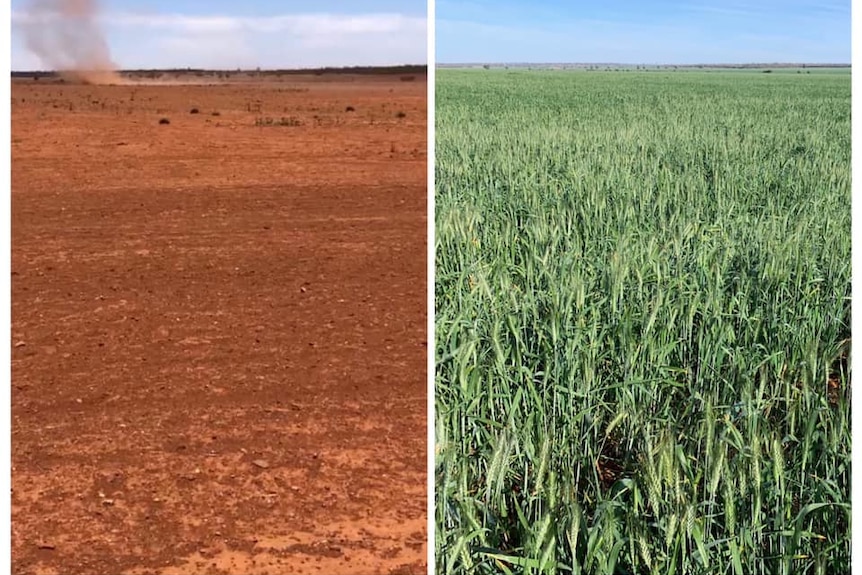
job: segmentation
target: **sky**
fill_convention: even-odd
[[[849,63],[851,59],[851,0],[598,0],[586,2],[559,0],[516,1],[512,0],[437,0],[436,5],[436,63],[600,63],[645,64],[776,63]]]
[[[208,68],[212,69],[299,68],[341,66],[427,64],[426,35],[426,0],[300,0],[257,0],[250,2],[219,0],[199,1],[167,0],[102,0],[99,19],[112,59],[119,68]],[[49,67],[27,48],[25,29],[31,0],[12,0],[12,70],[41,70]]]

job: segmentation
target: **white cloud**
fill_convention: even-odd
[[[150,28],[192,33],[245,31],[266,33],[285,32],[302,35],[339,34],[370,34],[395,33],[403,31],[426,32],[426,19],[389,13],[358,15],[348,15],[325,13],[299,14],[289,14],[270,17],[241,17],[214,15],[208,16],[194,16],[179,14],[120,13],[102,15],[98,20],[107,28],[119,27]],[[58,16],[50,13],[31,13],[12,11],[12,25],[34,22]]]
[[[159,29],[174,32],[203,33],[219,33],[240,31],[243,27],[240,19],[231,17],[217,16],[206,17],[186,16],[177,14],[163,15],[144,15],[129,13],[121,13],[101,18],[103,26],[107,28],[119,27],[126,28],[144,28]]]
[[[166,67],[179,68],[187,66],[198,68],[229,69],[238,68],[249,69],[257,66],[257,55],[240,34],[223,35],[209,34],[198,34],[196,35],[176,35],[159,37],[153,41],[148,51],[152,53],[159,54]],[[139,66],[133,67],[147,67],[142,59]]]
[[[423,64],[427,62],[426,47],[426,20],[422,18],[390,13],[352,15],[327,13],[285,14],[272,17],[256,17],[115,12],[99,15],[99,24],[109,41],[112,59],[122,68],[180,67],[222,68],[253,67],[271,68],[370,65]],[[12,11],[13,36],[12,69],[27,69],[32,60],[20,38],[20,31],[35,19],[52,16]]]
[[[39,58],[27,50],[23,48],[15,52],[15,47],[13,42],[13,52],[11,66],[11,70],[38,70],[43,68],[43,63]]]

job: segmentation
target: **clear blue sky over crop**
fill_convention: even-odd
[[[369,65],[426,64],[426,0],[307,0],[295,1],[257,0],[250,2],[219,0],[198,1],[176,0],[101,0],[98,19],[113,60],[121,68],[199,67],[208,68],[272,68]],[[27,21],[32,21],[33,5],[55,4],[63,0],[12,0],[12,70],[41,69],[47,66],[27,47]]]
[[[771,62],[849,63],[851,58],[851,0],[610,0],[585,2],[558,0],[466,0],[438,0],[436,4],[436,58],[438,63],[567,62],[588,63],[675,64]]]

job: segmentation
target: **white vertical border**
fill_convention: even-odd
[[[427,277],[427,425],[427,548],[428,574],[433,575],[435,571],[435,400],[435,357],[436,353],[435,334],[435,179],[435,92],[436,64],[435,39],[435,0],[427,0],[427,139]]]
[[[0,502],[0,514],[0,560],[5,570],[11,563],[11,73],[11,3],[5,3],[3,10],[3,26],[0,30],[0,57],[2,61],[0,72],[3,76],[0,82],[0,106],[2,110],[0,125],[0,145],[2,149],[0,164],[0,191],[3,199],[0,208],[0,301],[0,327],[2,331],[0,338],[0,382],[0,416],[2,437],[0,441],[3,472],[0,481]]]
[[[851,276],[852,287],[851,334],[851,354],[850,358],[851,372],[851,472],[851,567],[855,567],[852,572],[862,573],[860,555],[862,548],[862,504],[862,465],[858,465],[862,459],[859,454],[862,447],[862,410],[857,403],[859,399],[853,396],[852,389],[857,373],[854,360],[859,354],[852,343],[854,335],[862,333],[862,316],[856,307],[857,301],[862,293],[862,259],[860,255],[862,251],[862,207],[860,193],[862,177],[862,118],[859,117],[862,113],[862,71],[851,70],[852,105],[851,112],[852,138],[851,143],[851,233],[852,237]],[[862,1],[856,0],[851,5],[851,32],[852,58],[851,65],[856,66],[862,65],[862,40],[858,36],[862,31]]]

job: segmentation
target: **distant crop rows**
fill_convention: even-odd
[[[849,573],[850,543],[850,403],[848,361],[850,342],[850,75],[772,75],[736,73],[629,74],[441,70],[437,75],[436,222],[436,556],[441,573],[696,573]]]

